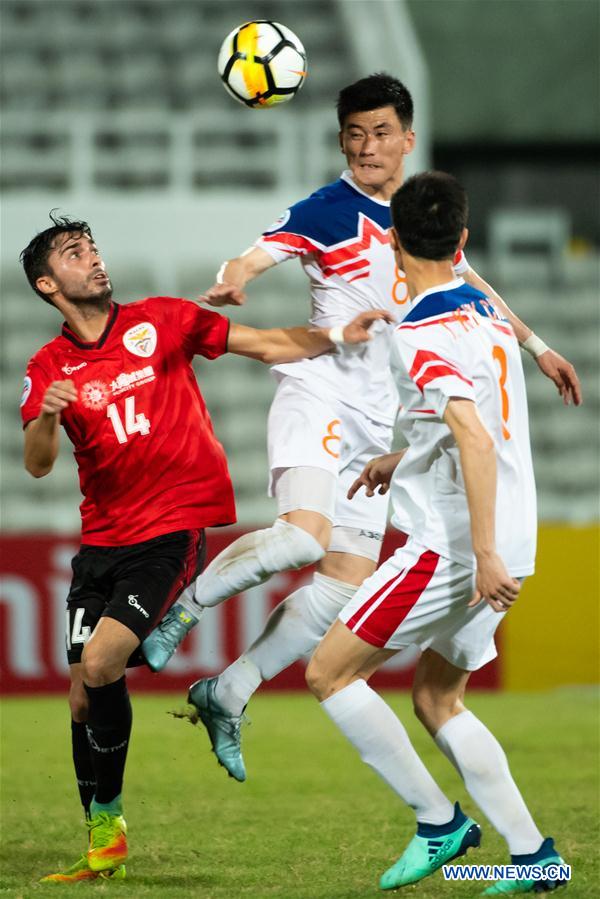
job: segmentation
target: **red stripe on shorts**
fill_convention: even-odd
[[[202,543],[204,539],[204,530],[195,529],[189,531],[189,541],[185,556],[180,573],[173,584],[167,598],[154,622],[156,625],[162,619],[186,587],[190,584],[194,577],[199,553],[202,547]]]
[[[361,606],[346,624],[359,637],[372,645],[383,647],[411,611],[427,587],[434,573],[440,558],[438,554],[430,550],[426,550],[411,569],[392,578]],[[363,623],[356,627],[363,617]],[[381,599],[388,589],[389,593]]]

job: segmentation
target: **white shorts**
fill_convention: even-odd
[[[378,647],[399,650],[413,643],[423,649],[432,648],[459,669],[476,670],[496,657],[494,634],[504,614],[496,613],[483,601],[473,608],[467,608],[475,587],[475,572],[432,551],[410,539],[373,574],[365,580],[355,595],[340,613],[339,618],[354,633],[367,643]]]
[[[355,409],[333,399],[317,395],[302,380],[285,375],[280,382],[268,417],[268,447],[270,474],[269,495],[274,495],[274,485],[281,470],[299,467],[314,467],[323,469],[335,475],[338,480],[332,519],[334,524],[380,533],[386,530],[389,495],[368,498],[363,489],[350,501],[346,498],[348,490],[370,459],[390,451],[393,433],[393,426],[371,420]]]

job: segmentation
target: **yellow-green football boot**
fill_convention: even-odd
[[[126,878],[126,869],[124,864],[119,865],[116,869],[110,869],[100,872],[94,871],[90,868],[87,855],[82,855],[81,858],[68,868],[63,871],[50,874],[40,879],[39,883],[60,883],[64,884],[81,882],[94,880],[100,877],[108,879],[120,880]]]
[[[126,822],[121,814],[111,814],[105,811],[94,812],[87,824],[89,831],[89,847],[87,855],[87,859],[91,870],[98,873],[117,868],[125,862],[128,852],[126,833],[127,829]]]

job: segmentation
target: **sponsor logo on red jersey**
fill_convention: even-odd
[[[140,370],[120,373],[111,383],[111,388],[113,397],[133,387],[137,387],[155,380],[154,368],[150,365]]]
[[[108,402],[110,394],[110,389],[104,382],[97,380],[93,380],[84,384],[80,389],[80,397],[82,402],[85,407],[96,411],[105,408]]]
[[[74,372],[79,370],[88,365],[85,361],[79,364],[74,366],[66,365],[61,368],[61,371],[68,375],[70,375]]]

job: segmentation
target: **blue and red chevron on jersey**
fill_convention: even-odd
[[[259,244],[266,248],[290,257],[312,254],[324,277],[329,278],[333,275],[344,277],[350,282],[370,276],[371,262],[368,253],[373,242],[385,245],[389,244],[389,230],[391,223],[389,203],[373,199],[361,191],[351,180],[345,172],[340,179],[321,188],[289,209],[272,228],[264,232]],[[458,251],[454,261],[454,265],[460,265],[463,259],[462,251]]]
[[[347,276],[349,281],[368,276],[371,264],[367,254],[373,240],[383,245],[389,244],[390,213],[389,204],[374,200],[361,192],[349,181],[343,177],[319,189],[307,198],[291,207],[276,228],[267,231],[262,235],[261,244],[291,256],[312,254],[326,279],[332,275]]]

